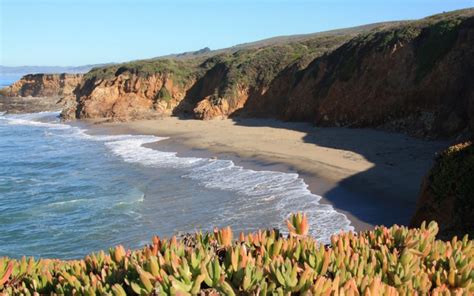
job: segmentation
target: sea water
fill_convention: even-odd
[[[286,229],[284,222],[291,212],[304,211],[308,215],[312,235],[322,242],[328,242],[330,235],[341,230],[351,230],[352,226],[346,216],[338,212],[330,205],[320,203],[321,197],[310,192],[307,185],[297,174],[271,171],[256,171],[237,166],[231,160],[188,157],[179,157],[174,153],[145,148],[146,144],[160,141],[165,138],[146,135],[91,135],[85,128],[61,123],[56,111],[30,114],[14,115],[0,114],[0,256],[20,257],[27,256],[65,258],[79,258],[89,253],[121,244],[128,248],[137,248],[148,243],[153,235],[168,236],[181,232],[208,231],[216,227],[231,226],[236,234],[240,231],[253,231],[259,228],[273,228]]]
[[[21,78],[21,75],[11,74],[0,73],[0,89],[1,89],[8,86],[12,84],[16,81]]]

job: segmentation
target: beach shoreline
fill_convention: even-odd
[[[298,173],[305,182],[312,193],[322,196],[320,203],[331,204],[337,211],[346,215],[357,232],[368,229],[376,225],[407,224],[414,211],[422,178],[431,166],[435,153],[450,143],[443,141],[427,141],[413,138],[400,134],[378,131],[371,129],[317,128],[307,123],[284,122],[267,119],[229,119],[206,121],[165,117],[160,119],[107,123],[96,122],[90,125],[92,133],[118,134],[143,134],[169,138],[145,146],[162,151],[176,152],[178,156],[212,158],[232,160],[235,164],[250,169]]]

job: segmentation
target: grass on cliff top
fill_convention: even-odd
[[[112,79],[118,75],[128,73],[144,77],[159,73],[168,75],[177,83],[183,85],[191,79],[198,79],[204,76],[206,72],[216,66],[223,66],[225,70],[218,87],[218,95],[232,101],[236,96],[238,85],[251,88],[258,86],[268,86],[275,77],[285,68],[297,63],[302,67],[315,58],[335,48],[352,37],[352,34],[336,34],[334,35],[324,35],[295,42],[254,48],[241,49],[234,52],[223,53],[207,58],[200,57],[192,59],[181,60],[177,59],[153,59],[136,61],[93,69],[85,75],[85,79],[93,79],[97,80]]]
[[[124,63],[105,67],[95,68],[85,74],[85,80],[90,79],[102,80],[103,79],[110,79],[124,73],[128,73],[140,76],[141,77],[146,77],[157,74],[166,74],[173,78],[175,82],[182,83],[196,75],[199,69],[198,64],[199,66],[200,59],[192,60],[184,60],[162,59],[157,60],[143,60]]]
[[[20,259],[0,258],[0,291],[11,295],[54,294],[77,295],[248,295],[470,295],[474,292],[474,242],[466,236],[461,240],[455,238],[447,242],[434,239],[439,228],[436,223],[424,224],[418,229],[409,229],[395,225],[390,228],[382,227],[356,234],[349,232],[332,236],[330,244],[326,246],[319,243],[308,235],[309,226],[305,215],[298,214],[291,216],[287,222],[290,234],[285,237],[276,230],[242,234],[235,240],[231,228],[217,229],[210,233],[189,235],[179,240],[174,237],[170,240],[154,237],[151,244],[140,250],[127,250],[121,246],[110,249],[108,253],[101,252],[88,255],[82,260]]]
[[[416,21],[405,22],[385,28],[377,28],[367,33],[361,34],[346,43],[336,50],[336,54],[339,58],[341,62],[338,66],[337,73],[342,81],[346,81],[350,79],[358,69],[361,59],[374,50],[380,52],[387,51],[391,51],[395,45],[404,45],[408,43],[412,43],[415,49],[415,55],[417,64],[416,81],[420,81],[423,77],[431,71],[435,65],[443,56],[447,54],[454,44],[457,38],[459,30],[464,20],[474,16],[474,8],[464,10],[440,14]]]
[[[300,69],[304,67],[315,58],[324,54],[352,38],[348,35],[330,35],[328,36],[322,36],[301,41],[280,45],[262,47],[262,48],[243,49],[231,54],[225,54],[214,57],[210,59],[217,65],[221,64],[225,65],[226,70],[219,91],[219,95],[231,101],[236,97],[236,90],[241,86],[252,88],[260,87],[263,88],[269,86],[272,81],[286,68],[296,66]]]

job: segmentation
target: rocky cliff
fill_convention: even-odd
[[[30,74],[24,76],[19,80],[10,86],[0,90],[0,111],[11,113],[25,113],[58,110],[69,107],[69,104],[75,106],[75,99],[74,90],[79,87],[82,81],[82,74]]]
[[[409,132],[418,136],[452,136],[466,129],[474,129],[474,43],[474,17],[461,17],[449,14],[434,17],[418,22],[404,25],[388,30],[361,35],[321,58],[314,60],[301,74],[301,78],[288,93],[288,100],[282,116],[290,120],[313,120],[320,125],[329,125],[357,127],[378,127]]]
[[[189,115],[203,119],[239,116],[271,117],[286,120],[315,122],[319,125],[359,127],[379,127],[390,130],[403,131],[422,137],[448,137],[474,129],[474,10],[469,9],[434,16],[417,21],[372,26],[364,30],[329,33],[277,44],[245,48],[208,57],[189,58],[185,60],[167,59],[151,59],[94,69],[87,74],[75,93],[76,105],[64,112],[66,118],[93,118],[102,117],[125,120],[159,114]]]
[[[217,54],[211,57],[203,57],[182,60],[170,59],[145,60],[94,69],[85,75],[83,83],[76,91],[77,106],[64,111],[65,118],[93,118],[102,117],[122,120],[147,117],[152,115],[161,114],[191,115],[203,119],[226,117],[243,108],[249,97],[263,94],[274,79],[290,64],[300,68],[317,56],[335,48],[356,35],[356,33],[341,35],[323,35],[303,41],[287,44],[245,49]]]
[[[471,236],[474,235],[474,147],[470,141],[469,141],[451,147],[441,153],[437,158],[433,167],[423,181],[420,196],[415,214],[411,222],[411,226],[415,227],[421,225],[422,221],[427,221],[436,220],[440,226],[440,235],[447,238],[457,234],[460,237],[467,233]]]
[[[9,97],[60,97],[72,95],[74,90],[81,84],[83,74],[30,74],[24,76],[19,80],[7,88],[2,89],[2,95]]]

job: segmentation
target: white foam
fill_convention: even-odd
[[[84,203],[88,201],[87,199],[71,199],[73,200],[69,200],[54,202],[47,205],[50,207],[59,207],[68,206],[72,204],[80,203]]]
[[[58,122],[44,122],[39,120],[47,118],[49,119],[58,117],[60,112],[56,111],[46,111],[44,112],[33,113],[21,114],[9,114],[11,115],[0,114],[0,119],[6,120],[8,124],[13,125],[22,125],[44,127],[54,129],[70,129],[71,127],[70,125],[62,124]]]
[[[116,206],[132,205],[138,203],[143,203],[145,198],[145,194],[141,194],[139,198],[135,200],[130,201],[126,202],[128,201],[121,201],[116,204]]]
[[[65,124],[44,122],[37,120],[46,117],[58,116],[53,111],[33,114],[0,117],[8,120],[10,124],[16,124],[38,126],[54,129],[72,129],[66,135],[80,137],[86,140],[101,141],[116,155],[121,157],[125,162],[134,163],[150,167],[184,169],[187,173],[181,177],[195,180],[204,186],[209,188],[232,191],[248,197],[248,203],[242,206],[272,205],[279,211],[281,224],[271,226],[286,229],[283,222],[291,212],[302,211],[307,213],[313,236],[324,242],[328,242],[330,235],[341,230],[354,230],[347,217],[343,214],[336,211],[331,205],[319,203],[321,197],[310,192],[308,186],[298,174],[269,171],[255,171],[238,166],[229,160],[210,159],[191,157],[179,157],[173,152],[165,152],[145,147],[144,144],[160,141],[167,138],[147,135],[117,135],[95,136],[87,134],[85,130]]]

